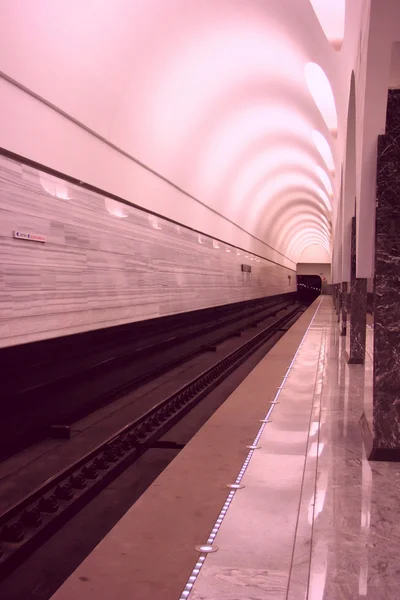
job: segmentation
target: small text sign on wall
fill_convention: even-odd
[[[37,242],[44,243],[46,242],[46,238],[44,235],[36,234],[28,232],[24,232],[17,230],[16,229],[13,233],[13,237],[19,239],[24,239],[24,240]]]
[[[251,273],[251,269],[252,270],[250,265],[242,264],[241,267],[241,271],[244,272]]]

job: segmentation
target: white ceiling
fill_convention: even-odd
[[[14,0],[1,6],[0,33],[1,70],[81,123],[131,155],[295,262],[309,245],[319,249],[324,261],[331,250],[331,228],[340,187],[339,175],[343,148],[340,114],[347,112],[349,68],[347,58],[340,69],[346,0],[84,0]]]

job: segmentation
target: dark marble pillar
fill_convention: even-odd
[[[342,301],[341,284],[337,284],[337,305],[336,309],[337,317],[337,322],[340,322],[340,318],[342,307]]]
[[[340,284],[336,284],[336,313],[338,317],[340,310]]]
[[[351,244],[351,275],[349,299],[350,340],[350,354],[347,361],[351,364],[363,364],[365,359],[366,333],[367,297],[367,278],[356,278],[356,220],[354,216],[352,219]]]
[[[347,306],[348,302],[347,295],[347,289],[348,285],[347,282],[342,282],[341,286],[342,300],[341,326],[340,327],[340,335],[345,336],[347,331]]]
[[[374,366],[372,429],[370,437],[369,458],[377,460],[400,460],[400,90],[389,90],[386,129],[386,134],[379,136],[378,148],[377,198],[376,213],[374,319]]]

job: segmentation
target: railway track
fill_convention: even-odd
[[[129,465],[137,459],[218,385],[224,379],[268,340],[280,330],[286,330],[288,326],[305,307],[297,302],[287,313],[254,334],[251,338],[168,397],[164,399],[75,462],[52,477],[5,512],[0,517],[0,578],[5,577],[83,506]],[[250,318],[246,326],[253,326],[257,323]]]
[[[24,373],[19,373],[20,360],[11,360],[12,354],[4,364],[5,377],[2,390],[0,434],[0,458],[4,459],[42,438],[49,436],[69,435],[68,426],[99,408],[108,404],[158,376],[235,336],[239,330],[243,330],[260,322],[293,304],[293,299],[280,299],[274,302],[268,297],[245,309],[234,307],[211,322],[209,316],[187,326],[174,324],[148,334],[138,331],[116,346],[109,348],[110,340],[105,340],[104,348],[94,343],[83,360],[77,360],[73,349],[65,356],[47,352],[47,356],[26,356]]]

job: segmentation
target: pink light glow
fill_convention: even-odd
[[[287,146],[293,146],[293,153],[307,146],[312,154],[313,149],[309,139],[311,125],[299,110],[287,100],[276,104],[267,99],[261,104],[254,104],[229,111],[221,116],[213,129],[205,132],[205,142],[202,146],[197,169],[197,178],[204,195],[208,195],[218,185],[222,177],[229,175],[232,165],[238,165],[239,169],[247,167],[245,162],[251,148],[255,147],[257,152],[254,158],[254,150],[250,157],[257,159],[257,154],[273,151],[274,146],[282,144],[282,140],[287,140]]]
[[[105,206],[108,212],[112,215],[119,218],[126,218],[129,216],[128,207],[122,203],[109,198],[105,198]]]
[[[319,239],[325,243],[329,246],[329,234],[322,231],[316,226],[308,223],[304,226],[298,226],[297,229],[293,227],[290,233],[290,238],[288,238],[287,248],[290,249],[291,246],[296,244],[298,240],[308,238],[312,236]]]
[[[308,188],[299,188],[294,181],[293,186],[287,186],[281,189],[281,193],[268,204],[268,209],[262,213],[262,218],[258,226],[258,230],[262,236],[267,232],[269,241],[273,247],[279,247],[285,254],[295,260],[295,255],[291,256],[288,251],[288,244],[290,240],[290,230],[294,228],[302,227],[312,222],[318,230],[323,231],[330,239],[331,231],[330,212],[325,204],[320,201],[320,196],[325,198],[329,207],[329,200],[319,187],[315,193]]]
[[[292,207],[296,207],[296,212],[307,214],[318,214],[330,227],[331,223],[331,210],[325,204],[321,202],[321,195],[318,193],[314,193],[307,188],[296,188],[296,186],[287,186],[284,191],[284,198],[285,212]],[[270,223],[280,217],[284,216],[282,209],[282,204],[275,203],[275,206],[264,215],[262,220],[263,226],[269,226]],[[330,208],[329,199],[325,196]],[[321,194],[325,194],[321,189]]]
[[[306,190],[313,196],[318,197],[323,197],[323,192],[316,182],[312,173],[307,175],[293,171],[281,175],[268,182],[262,190],[258,194],[254,200],[255,208],[249,216],[253,222],[259,222],[261,215],[264,211],[268,211],[269,204],[274,201],[279,201],[283,209],[286,192],[291,188],[297,188],[300,190]],[[328,202],[327,207],[331,204]]]
[[[296,227],[291,228],[288,233],[289,233],[286,244],[288,250],[293,242],[294,243],[297,239],[307,238],[311,234],[321,240],[329,246],[329,233],[322,230],[308,221],[303,221],[298,222]]]
[[[305,227],[311,225],[317,230],[326,235],[329,240],[331,233],[331,226],[327,218],[316,209],[309,201],[295,199],[290,203],[286,203],[284,211],[276,211],[268,221],[266,227],[271,233],[271,243],[286,250],[287,245],[291,238],[293,233],[300,231]]]
[[[292,219],[282,226],[279,236],[277,238],[277,244],[284,249],[288,245],[288,241],[292,239],[294,234],[299,232],[306,231],[310,229],[314,230],[319,234],[323,235],[327,242],[329,242],[330,236],[330,231],[327,226],[319,221],[317,217],[303,214],[301,218],[298,217],[296,220]]]
[[[311,243],[307,243],[297,258],[297,262],[302,262],[311,263],[315,262],[320,263],[331,263],[331,258],[329,250],[328,252],[319,242]]]
[[[57,177],[52,176],[46,173],[40,173],[39,178],[42,188],[49,194],[57,198],[64,200],[69,200],[70,198],[68,189],[67,185],[65,181]]]
[[[329,244],[323,239],[317,236],[312,236],[308,235],[300,238],[295,242],[292,243],[288,246],[287,251],[290,252],[293,257],[295,262],[298,262],[300,256],[306,247],[315,244],[321,246],[327,253],[329,255],[331,254]]]
[[[287,251],[294,253],[297,257],[304,242],[308,244],[311,240],[318,241],[329,252],[330,245],[327,237],[317,231],[313,231],[312,229],[307,229],[307,231],[297,232],[297,234],[294,234],[290,242],[287,246]]]
[[[315,225],[308,223],[308,224],[295,228],[291,231],[290,238],[288,241],[288,247],[299,239],[304,238],[310,237],[310,235],[316,237],[325,242],[329,245],[329,234],[322,231]]]
[[[287,34],[283,25],[269,16],[268,25],[259,18],[256,11],[244,11],[233,7],[228,11],[221,10],[216,12],[211,20],[207,10],[203,10],[198,16],[196,27],[189,30],[185,27],[177,33],[169,54],[165,55],[164,68],[158,75],[153,96],[150,100],[149,113],[153,115],[152,129],[162,138],[173,141],[173,148],[187,138],[187,132],[193,132],[193,125],[203,120],[205,114],[212,114],[221,103],[230,98],[229,109],[232,109],[232,98],[254,82],[265,81],[293,80],[293,73],[300,73],[302,56]],[[293,87],[301,87],[301,81],[298,75],[294,80]],[[171,113],[179,115],[179,119],[171,119]],[[281,57],[279,62],[274,59],[277,54]]]
[[[318,192],[319,197],[321,198],[324,204],[329,211],[333,210],[332,209],[332,206],[326,194],[323,190],[319,189]]]
[[[78,149],[71,142],[58,160],[68,174],[90,173],[90,183],[107,182],[102,188],[117,193],[120,188],[137,198],[152,212],[180,220],[209,235],[197,240],[210,246],[214,235],[239,246],[232,222],[279,251],[290,253],[290,233],[311,224],[324,235],[330,237],[330,222],[334,199],[327,196],[338,189],[330,178],[340,151],[315,128],[322,128],[317,105],[333,134],[338,126],[332,89],[322,68],[313,62],[304,67],[311,55],[328,69],[332,61],[325,59],[331,51],[321,33],[319,23],[306,0],[299,0],[294,10],[292,0],[281,0],[274,2],[218,0],[191,2],[184,0],[165,0],[97,2],[94,19],[92,3],[39,1],[20,8],[21,2],[9,3],[0,18],[0,43],[5,49],[2,55],[3,70],[25,87],[115,145],[122,153],[134,157],[200,201],[188,198],[135,164],[131,170],[134,189],[130,187],[129,160],[115,154],[115,162],[99,175],[104,159],[94,140]],[[344,0],[312,0],[313,8],[333,45],[343,35]],[[43,190],[55,197],[67,200],[70,194],[64,181],[44,176]],[[120,220],[129,216],[129,206],[105,198],[106,211]],[[253,251],[253,241],[244,232],[239,244]],[[220,253],[226,260],[236,253],[221,245]],[[154,229],[164,228],[162,219],[148,219]],[[74,31],[74,44],[68,43],[70,31]],[[58,77],[62,65],[63,77]]]
[[[316,165],[316,172],[319,177],[321,180],[326,190],[330,196],[333,196],[333,190],[332,185],[328,176],[324,170],[320,167]]]
[[[307,170],[311,173],[316,166],[312,155],[307,153],[303,150],[298,148],[295,144],[283,146],[278,142],[263,152],[258,154],[247,166],[245,165],[238,173],[234,183],[234,188],[231,201],[232,207],[236,210],[242,201],[247,204],[250,194],[261,181],[267,180],[276,173],[285,170],[289,172],[299,170]]]
[[[307,63],[305,67],[305,76],[308,88],[331,133],[332,133],[335,138],[337,134],[337,112],[333,93],[331,85],[325,73],[321,67],[315,63]]]
[[[344,38],[345,18],[346,0],[310,0],[317,17],[324,32],[328,40],[336,50],[340,50]]]
[[[305,242],[303,246],[298,249],[297,254],[297,262],[331,262],[331,251],[318,241],[311,240],[306,242]]]
[[[334,175],[335,169],[334,162],[332,154],[331,149],[325,137],[317,130],[313,130],[312,135],[312,139],[316,147],[320,153],[324,161],[330,172]]]

